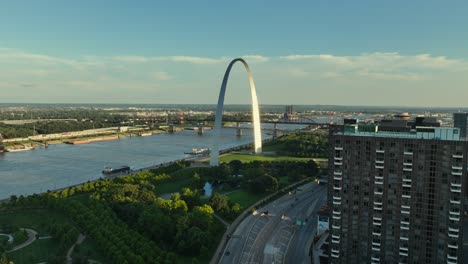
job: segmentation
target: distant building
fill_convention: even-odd
[[[319,211],[317,217],[317,236],[321,236],[324,233],[329,230],[329,220],[331,211],[331,207],[329,206],[322,206]]]
[[[292,105],[289,105],[285,107],[285,111],[284,116],[283,115],[284,120],[290,121],[294,120],[298,120],[298,116],[294,111],[294,109]]]
[[[460,130],[461,136],[463,139],[467,139],[468,121],[468,113],[454,113],[453,116],[454,123],[454,127],[459,128]]]
[[[421,118],[413,121],[401,119],[393,120],[384,120],[378,124],[361,124],[348,121],[347,124],[331,126],[329,139],[330,145],[328,202],[332,209],[330,221],[330,263],[443,263],[452,264],[461,263],[462,255],[462,222],[464,201],[463,196],[467,171],[468,142],[460,139],[460,128],[439,127],[433,119]]]

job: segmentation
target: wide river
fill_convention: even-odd
[[[40,148],[30,151],[11,153],[0,153],[0,199],[7,198],[12,195],[24,195],[43,192],[84,182],[97,179],[103,176],[101,172],[105,167],[116,167],[128,164],[134,170],[188,157],[184,152],[190,151],[194,148],[206,148],[211,147],[213,139],[213,130],[206,130],[204,136],[198,136],[196,131],[187,130],[171,134],[160,134],[144,137],[130,137],[119,140],[80,145],[73,145],[63,144],[51,145],[47,148]],[[221,149],[225,149],[253,142],[253,137],[251,129],[243,129],[243,137],[236,137],[236,129],[228,128],[222,128]],[[302,127],[291,125],[277,125],[281,129],[296,129]],[[263,131],[263,139],[272,137]],[[269,127],[269,124],[265,124],[261,127]]]

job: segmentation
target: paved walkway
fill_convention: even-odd
[[[227,227],[229,227],[230,224],[221,217],[216,214],[215,212],[213,215],[213,216],[220,221]]]
[[[21,244],[16,246],[12,249],[7,252],[12,252],[18,250],[27,246],[34,242],[36,239],[37,232],[35,230],[24,228],[20,228],[20,230],[24,230],[27,232],[28,236],[28,240]]]
[[[72,264],[72,258],[71,256],[73,252],[75,246],[80,244],[85,240],[86,236],[82,234],[80,234],[77,239],[77,240],[71,247],[68,251],[66,256],[67,258],[67,264]]]
[[[12,243],[14,239],[12,235],[8,234],[0,233],[0,236],[7,236],[8,238],[8,243]]]

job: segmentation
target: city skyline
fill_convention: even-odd
[[[468,51],[463,47],[468,39],[463,27],[468,21],[463,14],[468,8],[466,3],[453,1],[451,5],[426,1],[381,3],[377,4],[370,1],[342,4],[298,2],[296,6],[271,2],[267,6],[261,3],[237,4],[209,2],[183,4],[142,2],[137,6],[127,1],[94,3],[89,1],[78,2],[47,1],[25,5],[20,2],[8,3],[0,12],[0,70],[2,103],[189,103],[214,104],[225,67],[234,57],[243,57],[251,66],[257,82],[260,104],[387,105],[443,106],[464,107],[467,95]],[[240,87],[232,90],[226,103],[247,104],[248,84],[242,77],[242,69],[234,67],[230,85]]]

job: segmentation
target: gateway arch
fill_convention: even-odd
[[[262,144],[261,133],[260,118],[258,102],[255,86],[252,74],[250,70],[249,66],[245,60],[241,58],[236,58],[230,62],[226,70],[221,87],[218,101],[216,114],[215,119],[214,134],[214,138],[213,147],[211,153],[210,166],[219,166],[219,153],[221,133],[222,121],[222,117],[224,102],[225,93],[228,80],[232,66],[237,62],[241,62],[244,66],[247,72],[249,80],[252,102],[252,109],[253,123],[254,137],[255,153],[258,154],[262,152]]]

